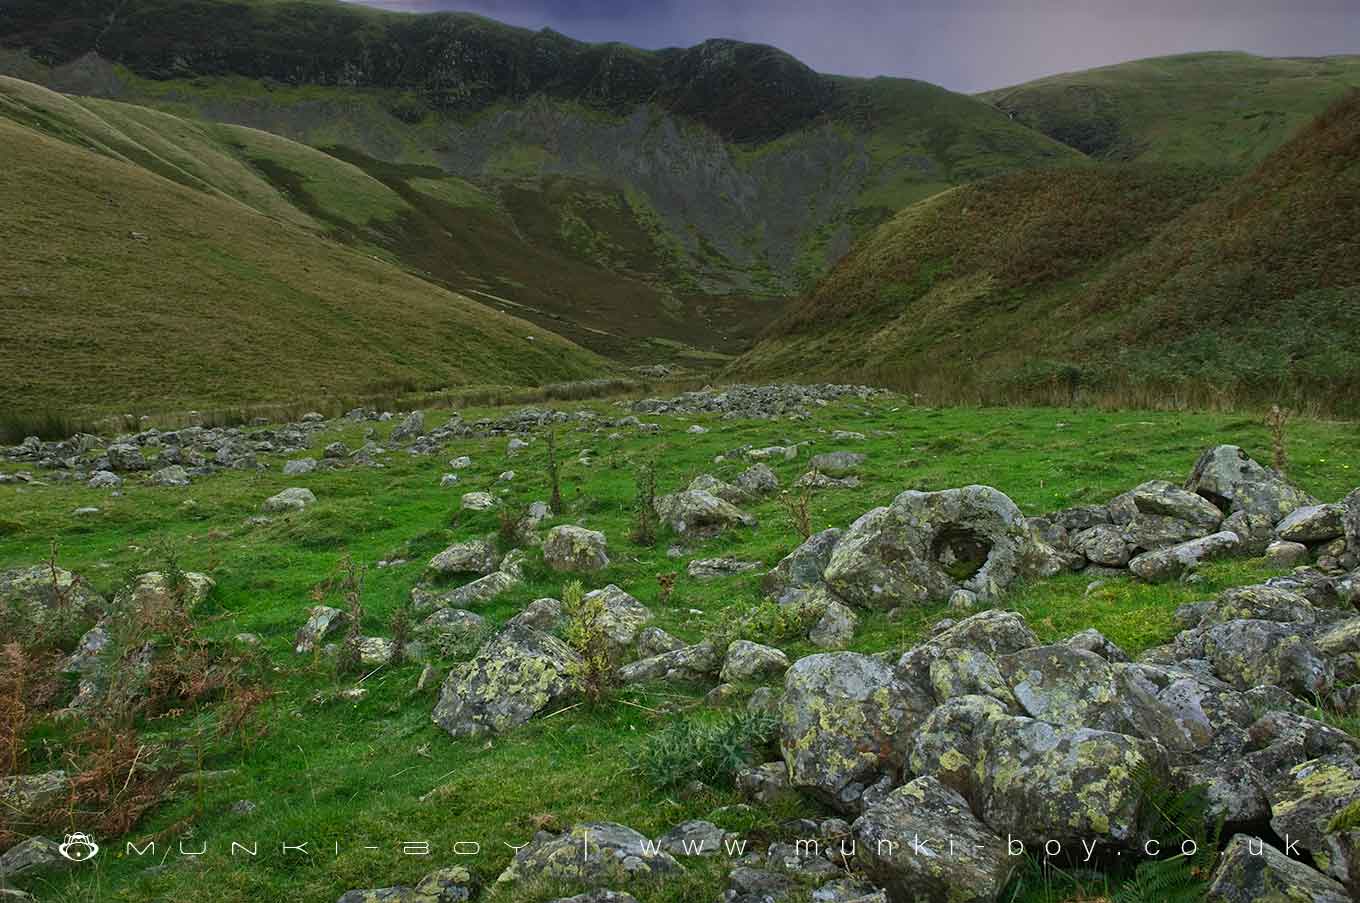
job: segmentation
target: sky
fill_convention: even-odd
[[[583,41],[620,41],[646,48],[691,45],[714,36],[776,45],[820,71],[857,76],[891,75],[926,80],[957,91],[973,92],[1015,84],[1041,76],[1151,56],[1206,50],[1240,50],[1266,55],[1298,57],[1360,52],[1360,0],[489,0],[359,0],[367,5],[412,11],[458,10],[477,13],[531,29],[548,27]]]

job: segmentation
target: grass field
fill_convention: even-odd
[[[541,720],[492,741],[453,741],[429,721],[435,690],[414,691],[420,665],[383,669],[365,679],[369,696],[355,705],[334,698],[355,680],[338,681],[329,662],[292,653],[292,637],[321,584],[347,552],[363,566],[398,557],[410,563],[367,571],[364,634],[388,634],[388,619],[420,576],[425,561],[449,542],[496,532],[497,516],[458,511],[460,493],[482,489],[503,492],[507,505],[548,497],[541,435],[526,452],[507,460],[505,438],[459,441],[434,458],[389,453],[383,469],[360,468],[285,478],[276,459],[266,472],[225,471],[178,490],[129,481],[120,495],[57,482],[0,488],[0,568],[43,562],[55,542],[58,562],[107,590],[126,572],[162,566],[165,548],[173,549],[182,568],[208,572],[219,585],[195,612],[196,632],[223,643],[244,630],[262,637],[261,677],[278,692],[262,709],[267,733],[249,747],[214,739],[219,712],[213,706],[144,724],[145,737],[191,768],[225,773],[152,812],[129,836],[210,848],[200,860],[171,855],[161,871],[123,852],[121,839],[99,838],[108,852],[93,870],[29,883],[42,901],[333,901],[344,889],[409,883],[436,866],[463,864],[489,884],[511,858],[506,843],[524,843],[536,828],[590,819],[618,820],[652,836],[687,818],[706,816],[737,798],[722,788],[693,797],[641,783],[631,762],[646,737],[679,718],[710,716],[697,703],[706,687],[644,686]],[[860,489],[822,492],[812,502],[813,526],[841,526],[907,488],[935,489],[980,482],[1002,488],[1029,514],[1108,498],[1147,478],[1183,479],[1202,447],[1232,441],[1265,459],[1269,437],[1258,421],[1223,415],[1047,409],[934,409],[889,396],[869,402],[836,402],[804,422],[757,422],[701,417],[656,417],[658,437],[625,429],[620,440],[566,426],[558,433],[566,508],[561,518],[607,533],[612,564],[586,587],[615,583],[648,604],[661,627],[692,641],[759,603],[758,574],[698,584],[683,577],[684,561],[667,556],[672,537],[643,548],[628,541],[636,469],[654,461],[661,491],[677,488],[702,471],[729,478],[744,465],[711,461],[734,447],[811,440],[798,461],[773,465],[785,486],[805,469],[807,453],[833,450],[832,429],[859,430],[870,438],[854,447],[868,454]],[[1257,560],[1206,567],[1207,584],[1150,586],[1119,578],[1087,595],[1088,579],[1076,574],[1022,588],[1006,600],[1048,641],[1093,625],[1133,654],[1171,636],[1175,606],[1272,574]],[[1300,420],[1289,425],[1290,476],[1323,499],[1336,499],[1360,482],[1357,424]],[[729,555],[773,564],[799,541],[777,499],[751,506],[761,525],[698,544],[687,557]],[[889,616],[865,614],[852,648],[865,651],[904,650],[947,612],[938,605]],[[547,572],[531,550],[525,584],[480,610],[500,623],[535,598],[560,595],[563,579]],[[641,898],[708,903],[720,896],[726,872],[715,864],[688,863],[686,876]],[[308,485],[319,499],[311,509],[252,526],[261,500],[290,485]],[[42,722],[27,736],[33,771],[60,762],[72,726]],[[718,821],[767,837],[779,836],[779,818],[817,811],[805,801],[754,816],[718,815]],[[438,488],[447,457],[473,457],[455,489]],[[541,902],[551,889],[500,888],[488,899]],[[358,424],[317,437],[317,449],[338,437],[356,446],[371,425]],[[230,858],[226,843],[258,839],[259,859]],[[400,843],[430,839],[437,854],[427,859],[402,854]],[[483,853],[458,860],[447,852],[459,840],[480,840]],[[682,572],[670,602],[660,602],[658,574]],[[796,657],[814,651],[806,642],[760,636]],[[312,858],[284,857],[280,844],[311,840]],[[231,814],[230,805],[243,798],[260,804],[252,815]],[[618,417],[616,407],[599,402],[585,406]],[[701,436],[684,432],[696,421],[711,429]],[[99,507],[96,516],[73,516],[80,506]],[[497,482],[507,468],[517,472],[512,483]],[[468,421],[492,411],[465,410]],[[585,448],[595,463],[576,463]]]

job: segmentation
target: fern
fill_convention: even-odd
[[[1206,881],[1196,867],[1194,858],[1177,854],[1171,858],[1145,861],[1138,865],[1132,877],[1118,891],[1113,898],[1114,903],[1194,903],[1202,898],[1206,889]]]

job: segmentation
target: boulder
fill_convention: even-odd
[[[951,903],[994,903],[1008,882],[1016,860],[1009,855],[1006,842],[973,815],[965,798],[933,777],[925,776],[911,781],[869,808],[853,823],[857,863],[869,879],[887,891],[889,899],[906,901],[947,900]]]
[[[454,737],[473,737],[502,733],[526,722],[535,715],[560,703],[578,690],[577,672],[581,664],[581,657],[554,636],[527,627],[512,627],[490,640],[471,661],[454,666],[444,682],[431,718]]]
[[[0,880],[30,876],[36,873],[53,869],[69,867],[72,863],[59,853],[60,845],[49,839],[38,835],[24,840],[0,855]]]
[[[1163,549],[1206,536],[1206,531],[1185,521],[1165,515],[1137,512],[1122,529],[1127,544],[1134,549],[1145,551]]]
[[[685,642],[658,627],[652,626],[646,626],[639,631],[635,645],[640,656],[644,658],[658,655],[685,647]]]
[[[417,634],[434,636],[445,635],[458,637],[475,636],[487,629],[488,622],[482,616],[466,610],[450,608],[441,608],[435,611],[416,627]]]
[[[854,637],[859,618],[849,607],[826,594],[824,597],[813,596],[798,604],[810,607],[819,612],[817,619],[808,631],[808,638],[815,646],[825,649],[836,649],[846,647]]]
[[[1236,533],[1243,540],[1243,553],[1249,555],[1262,555],[1274,538],[1274,523],[1270,517],[1262,514],[1237,511],[1225,518],[1220,529]]]
[[[550,529],[543,544],[544,563],[555,572],[592,572],[601,570],[609,565],[606,537],[604,533],[572,525],[559,525]]]
[[[70,782],[66,772],[61,769],[37,774],[23,774],[0,778],[0,809],[6,813],[6,817],[19,821],[27,821],[57,810],[70,793]]]
[[[190,485],[190,477],[185,468],[179,465],[172,465],[159,469],[150,475],[150,482],[156,485],[178,487]]]
[[[735,558],[723,558],[697,559],[690,562],[687,567],[686,572],[690,578],[703,582],[755,571],[763,567],[760,561],[743,561]]]
[[[720,675],[720,679],[725,682],[759,679],[781,675],[786,672],[789,666],[788,657],[779,649],[745,640],[735,640],[728,648]]]
[[[340,610],[329,606],[316,606],[309,609],[307,622],[298,631],[295,637],[295,651],[299,654],[309,653],[320,647],[324,640],[338,631],[348,620],[348,616]]]
[[[110,471],[102,470],[94,473],[86,484],[89,488],[117,489],[121,487],[123,482],[122,478]]]
[[[561,601],[550,597],[533,600],[521,611],[506,622],[507,626],[514,624],[532,627],[547,632],[554,632],[561,625],[564,615],[564,607]]]
[[[714,646],[706,641],[648,657],[622,666],[616,674],[620,682],[625,685],[654,680],[693,682],[705,681],[717,675],[721,665],[721,660]]]
[[[317,468],[317,461],[313,458],[308,457],[299,459],[290,460],[284,463],[283,470],[284,475],[289,476],[304,475],[314,472]]]
[[[1316,504],[1316,500],[1284,479],[1280,474],[1261,465],[1252,459],[1238,446],[1221,445],[1206,450],[1197,461],[1185,486],[1188,490],[1204,497],[1225,513],[1240,511],[1264,515],[1276,523],[1300,506]]]
[[[1176,486],[1168,481],[1156,480],[1142,483],[1130,492],[1135,508],[1141,513],[1166,516],[1189,524],[1203,535],[1216,531],[1224,518],[1224,513],[1204,497]]]
[[[1129,569],[1138,577],[1149,582],[1162,582],[1175,579],[1202,562],[1232,555],[1241,551],[1242,541],[1236,533],[1221,531],[1201,538],[1188,541],[1167,548],[1146,552],[1129,561]]]
[[[1123,567],[1127,565],[1130,557],[1130,552],[1123,529],[1109,524],[1097,524],[1070,536],[1069,548],[1074,552],[1083,556],[1092,563],[1109,567]]]
[[[1360,557],[1360,488],[1357,488],[1347,495],[1342,502],[1343,512],[1342,519],[1344,532],[1350,554]]]
[[[1343,520],[1345,509],[1340,504],[1319,504],[1302,506],[1293,510],[1276,524],[1276,534],[1282,540],[1303,543],[1321,543],[1343,536],[1345,531]]]
[[[810,469],[834,476],[843,476],[857,470],[866,461],[866,455],[862,453],[845,451],[837,451],[815,455],[809,462]]]
[[[807,588],[822,584],[824,571],[831,559],[832,553],[843,531],[833,528],[813,534],[778,563],[762,580],[762,588],[770,596],[781,602],[791,601]]]
[[[825,571],[825,582],[841,599],[861,607],[884,609],[947,599],[956,589],[967,589],[983,601],[995,601],[1015,579],[1055,575],[1065,564],[1055,550],[1038,540],[1015,504],[999,490],[984,486],[973,486],[929,493],[912,490],[900,494],[890,506],[872,510],[853,523],[837,543]]]
[[[127,443],[116,443],[109,446],[106,451],[106,456],[111,470],[119,472],[140,471],[149,469],[149,465],[138,446]]]
[[[575,825],[567,832],[557,836],[541,832],[526,846],[517,851],[511,863],[499,876],[496,883],[561,881],[597,888],[638,880],[661,878],[681,871],[680,865],[671,854],[659,849],[644,836],[629,827],[611,822],[589,822]]]
[[[511,552],[502,560],[499,569],[460,587],[440,592],[421,586],[413,587],[411,594],[413,606],[419,612],[441,607],[466,608],[485,603],[518,586],[523,582],[522,566],[524,554],[517,550]]]
[[[993,656],[1012,654],[1023,649],[1039,645],[1038,639],[1018,613],[993,610],[986,610],[958,621],[933,637],[930,643],[943,648],[964,648],[971,649]]]
[[[661,520],[678,534],[704,536],[711,535],[736,526],[754,527],[757,523],[754,517],[742,511],[730,502],[702,490],[686,490],[657,498],[655,504],[656,513]]]
[[[1314,861],[1324,873],[1343,883],[1352,884],[1360,880],[1360,820],[1354,813],[1360,813],[1360,763],[1343,756],[1329,756],[1307,761],[1292,768],[1285,780],[1274,782],[1269,788],[1271,827],[1278,837],[1287,838],[1312,855]]]
[[[432,558],[427,565],[428,570],[443,576],[468,573],[485,575],[497,570],[497,557],[495,547],[491,542],[481,539],[452,544]]]
[[[1141,791],[1137,776],[1141,768],[1157,766],[1160,758],[1155,744],[1117,733],[1081,727],[1063,727],[1025,717],[1005,716],[992,720],[980,745],[982,758],[974,766],[978,773],[975,799],[980,817],[997,833],[1014,836],[1035,847],[1053,838],[1070,847],[1082,840],[1123,843],[1133,840]]]
[[[291,487],[265,500],[262,504],[262,510],[269,513],[278,513],[292,511],[300,511],[317,501],[313,492],[309,489],[297,487]]]
[[[473,899],[477,889],[476,884],[466,868],[452,867],[438,870],[426,875],[413,887],[398,886],[365,890],[351,890],[341,896],[336,903],[464,903]]]
[[[675,856],[711,856],[726,852],[725,842],[738,836],[726,831],[711,822],[702,820],[690,820],[677,825],[659,838],[657,842],[660,849]]]
[[[1273,567],[1291,569],[1297,566],[1307,564],[1311,556],[1307,546],[1298,542],[1278,540],[1269,543],[1264,552],[1266,562]]]
[[[768,495],[778,490],[779,482],[774,472],[766,464],[755,464],[741,473],[732,481],[732,485],[746,498],[753,498]]]
[[[422,411],[417,410],[407,415],[398,426],[393,429],[389,438],[391,442],[395,443],[413,440],[424,433],[424,416]]]
[[[103,600],[81,576],[65,569],[46,564],[0,571],[0,617],[7,619],[12,617],[34,626],[40,626],[64,618],[86,618],[102,607]]]
[[[766,763],[739,771],[735,778],[735,785],[740,794],[753,802],[768,805],[791,794],[792,790],[787,766],[783,761]]]
[[[1218,677],[1241,690],[1264,685],[1280,686],[1305,699],[1325,696],[1330,691],[1334,678],[1331,666],[1298,625],[1258,619],[1237,619],[1209,627],[1204,633],[1204,656]]]
[[[895,775],[903,763],[910,734],[914,729],[906,699],[890,667],[878,658],[847,652],[815,654],[796,661],[786,674],[784,697],[781,706],[781,748],[792,786],[812,792],[834,806],[852,812],[862,790],[885,774]]]
[[[491,493],[479,491],[462,494],[460,503],[463,510],[478,511],[486,511],[497,507],[497,500]]]
[[[1290,858],[1263,840],[1239,833],[1232,837],[1223,853],[1212,882],[1204,898],[1207,903],[1273,903],[1277,901],[1298,901],[1302,903],[1345,903],[1353,899],[1341,884],[1298,861]]]
[[[602,604],[601,625],[613,656],[618,657],[635,644],[640,630],[653,619],[651,611],[635,598],[615,585],[611,584],[586,594],[582,601],[589,603],[597,600]]]

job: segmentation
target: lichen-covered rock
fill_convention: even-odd
[[[467,492],[461,496],[460,503],[462,509],[472,511],[486,511],[496,508],[498,503],[495,496],[488,492],[481,491]]]
[[[940,702],[964,695],[979,695],[993,698],[1008,708],[1017,708],[1017,703],[1005,679],[990,656],[969,648],[940,648],[928,643],[922,650],[929,650],[927,670],[934,698]],[[899,676],[903,668],[899,662]]]
[[[1121,734],[1087,728],[1060,727],[1030,718],[1010,716],[992,720],[982,741],[976,799],[980,816],[995,832],[1014,835],[1028,843],[1040,844],[1052,838],[1072,845],[1083,839],[1104,842],[1127,842],[1133,837],[1141,792],[1136,776],[1142,768],[1160,764],[1155,744]]]
[[[408,441],[416,438],[424,433],[424,416],[422,411],[417,410],[410,413],[392,431],[389,437],[390,441],[394,443]]]
[[[791,602],[809,588],[823,584],[823,575],[836,544],[843,533],[841,529],[832,528],[814,534],[781,560],[763,579],[762,587],[766,594],[781,602]]]
[[[1342,506],[1338,504],[1303,505],[1289,513],[1276,526],[1276,532],[1280,539],[1293,542],[1306,543],[1322,543],[1344,535],[1343,517],[1345,512]]]
[[[736,835],[726,831],[711,822],[702,820],[690,820],[673,827],[658,839],[657,843],[660,849],[675,856],[712,856],[725,852],[724,842],[736,839]]]
[[[1138,577],[1149,582],[1162,582],[1176,578],[1200,563],[1235,554],[1241,550],[1242,541],[1238,535],[1229,531],[1221,531],[1206,536],[1163,549],[1143,553],[1129,562],[1129,569]]]
[[[866,460],[866,455],[862,453],[846,451],[835,451],[814,455],[809,462],[809,468],[832,476],[842,476],[856,471]]]
[[[321,643],[347,622],[348,616],[338,609],[327,606],[316,606],[309,609],[307,622],[298,631],[295,637],[295,651],[299,654],[309,653],[320,647]]]
[[[1281,901],[1304,903],[1345,903],[1352,899],[1341,884],[1298,861],[1290,858],[1263,840],[1238,833],[1228,843],[1205,898],[1206,903],[1275,903]]]
[[[549,597],[544,597],[531,602],[518,613],[506,622],[506,626],[515,625],[526,626],[547,632],[554,632],[562,623],[565,617],[563,603],[559,600]]]
[[[584,601],[599,600],[603,607],[600,622],[612,654],[617,657],[635,644],[640,630],[653,618],[651,611],[634,597],[611,583],[605,587],[586,594]]]
[[[744,797],[754,802],[769,805],[792,791],[787,764],[782,761],[766,763],[739,771],[735,778],[736,788]]]
[[[1219,529],[1236,533],[1242,539],[1244,555],[1262,555],[1274,538],[1274,521],[1267,515],[1242,511],[1237,511],[1227,515]]]
[[[366,890],[350,890],[338,899],[337,903],[465,903],[472,900],[477,888],[476,883],[466,868],[451,867],[437,870],[426,875],[413,887],[399,886]]]
[[[891,900],[948,900],[952,903],[993,903],[1007,883],[1015,863],[1004,840],[974,816],[962,795],[929,776],[918,778],[890,793],[887,798],[871,806],[853,824],[857,855],[856,860],[867,876],[887,891]]]
[[[23,774],[0,778],[0,810],[5,812],[7,818],[20,822],[54,811],[70,792],[70,783],[66,772],[61,769],[37,774]]]
[[[124,472],[148,470],[149,466],[140,448],[128,443],[114,443],[107,448],[106,453],[110,468],[115,471]]]
[[[102,601],[98,593],[79,575],[59,567],[44,564],[0,571],[0,624],[8,622],[39,626],[51,623],[58,618],[81,619],[88,617],[100,608]]]
[[[1024,649],[1039,645],[1037,638],[1019,613],[994,610],[985,610],[958,621],[930,639],[933,644],[946,648],[968,648],[993,656],[1012,654]]]
[[[1064,641],[1065,645],[1097,654],[1112,663],[1130,661],[1128,654],[1120,647],[1094,628],[1089,628],[1076,634]]]
[[[44,837],[35,836],[24,840],[0,855],[0,879],[8,879],[29,876],[44,871],[71,866],[71,861],[62,856],[57,843]]]
[[[460,587],[442,591],[434,590],[425,586],[416,586],[411,591],[412,604],[416,611],[426,611],[441,607],[466,608],[485,603],[523,583],[522,567],[524,554],[515,550],[506,555],[497,570]]]
[[[760,463],[752,466],[741,473],[733,480],[732,485],[746,498],[756,498],[773,493],[779,489],[779,482],[777,476],[767,465]]]
[[[1310,559],[1311,555],[1307,546],[1298,542],[1278,540],[1269,543],[1264,552],[1265,561],[1273,567],[1290,568],[1306,564]]]
[[[809,641],[819,648],[828,649],[837,649],[846,647],[854,637],[858,622],[858,616],[850,608],[839,601],[828,596],[823,602],[814,597],[802,604],[813,606],[820,613],[807,634]]]
[[[123,479],[111,471],[105,470],[101,470],[94,473],[86,484],[91,488],[112,489],[117,489],[121,487],[123,483]]]
[[[1347,494],[1341,504],[1343,509],[1342,518],[1343,531],[1346,539],[1349,552],[1353,555],[1360,556],[1360,487]]]
[[[416,627],[417,634],[437,636],[444,635],[457,637],[474,636],[487,629],[488,623],[485,618],[475,613],[461,609],[441,608],[434,612]]]
[[[153,472],[149,479],[151,483],[163,486],[180,487],[190,485],[190,478],[187,470],[179,465],[171,465]]]
[[[904,761],[910,735],[916,725],[910,721],[906,701],[890,667],[878,659],[855,653],[822,653],[800,659],[787,671],[781,711],[781,748],[793,786],[815,793],[833,805],[852,810],[858,791],[885,774],[896,774]]]
[[[1178,545],[1205,536],[1207,532],[1201,528],[1182,520],[1169,516],[1151,513],[1137,512],[1122,529],[1125,540],[1128,546],[1135,550],[1146,551],[1158,550]]]
[[[749,573],[758,570],[763,566],[759,561],[747,561],[726,557],[721,558],[697,559],[690,561],[686,569],[687,576],[698,581],[705,582],[739,574]]]
[[[736,526],[755,527],[757,522],[754,517],[740,510],[734,504],[705,491],[688,489],[683,491],[662,496],[656,499],[655,508],[658,517],[678,534],[704,536],[711,535]]]
[[[1069,546],[1072,551],[1083,556],[1092,563],[1108,567],[1125,567],[1130,559],[1130,551],[1123,529],[1109,524],[1097,524],[1070,537]]]
[[[284,463],[283,468],[283,474],[286,476],[292,476],[305,475],[314,472],[317,468],[318,464],[315,458],[306,457],[306,458],[290,460]]]
[[[899,495],[889,507],[873,509],[855,521],[838,541],[824,573],[826,584],[843,600],[867,608],[884,609],[947,599],[954,590],[962,588],[973,592],[983,601],[995,601],[1015,579],[1054,575],[1065,565],[1057,552],[1036,538],[1017,506],[1000,491],[983,485],[927,493],[910,490]]]
[[[560,836],[541,833],[528,845],[517,851],[513,860],[497,879],[497,883],[552,880],[577,883],[596,888],[643,879],[658,878],[681,871],[680,865],[670,853],[660,850],[645,837],[627,826],[610,822],[589,822],[576,825]]]
[[[1287,780],[1273,783],[1269,789],[1271,812],[1270,824],[1277,836],[1297,842],[1299,847],[1311,854],[1319,869],[1340,882],[1351,884],[1360,879],[1360,861],[1355,855],[1360,852],[1351,835],[1360,825],[1360,763],[1344,756],[1330,756],[1304,762],[1291,769]],[[1347,820],[1338,816],[1353,809],[1358,814]]]
[[[1167,516],[1188,523],[1199,530],[1201,535],[1216,531],[1225,515],[1213,504],[1203,497],[1162,480],[1144,482],[1130,491],[1135,508],[1141,513]]]
[[[446,678],[432,716],[434,721],[455,737],[476,737],[491,733],[502,733],[526,722],[535,715],[569,697],[578,690],[577,674],[581,663],[580,656],[555,637],[528,627],[513,627],[505,630],[486,644],[471,661],[456,666]]]
[[[639,655],[645,658],[677,650],[684,647],[687,643],[660,628],[655,626],[646,626],[639,631],[636,641],[636,647]]]
[[[558,572],[593,572],[609,566],[606,534],[573,525],[558,525],[549,530],[543,545],[544,563],[551,569]]]
[[[485,575],[496,570],[497,557],[494,545],[486,540],[477,539],[453,544],[441,551],[430,560],[427,567],[433,573],[446,576],[469,573]]]
[[[721,666],[721,659],[712,643],[706,641],[648,657],[622,666],[616,674],[621,684],[627,685],[641,682],[657,680],[691,682],[701,682],[716,676]]]
[[[1218,677],[1242,690],[1262,685],[1277,685],[1305,699],[1326,696],[1334,681],[1334,674],[1329,664],[1310,640],[1298,631],[1298,625],[1255,619],[1239,619],[1211,626],[1204,633],[1205,657]]]
[[[1275,471],[1267,469],[1252,459],[1238,446],[1221,445],[1206,450],[1196,463],[1184,488],[1204,497],[1224,512],[1242,511],[1268,516],[1276,523],[1297,508],[1316,503],[1316,499],[1289,483]]]
[[[783,674],[789,667],[788,657],[779,649],[745,640],[735,640],[728,648],[720,675],[720,679],[725,682],[759,679]]]
[[[291,511],[300,511],[316,502],[316,497],[311,490],[299,487],[291,487],[265,500],[262,504],[262,510],[268,513],[279,513]]]
[[[915,734],[909,756],[910,771],[915,774],[933,776],[962,793],[972,796],[978,788],[977,767],[983,759],[983,746],[988,740],[993,722],[1011,715],[1011,709],[991,696],[963,695],[947,699],[926,717]]]

